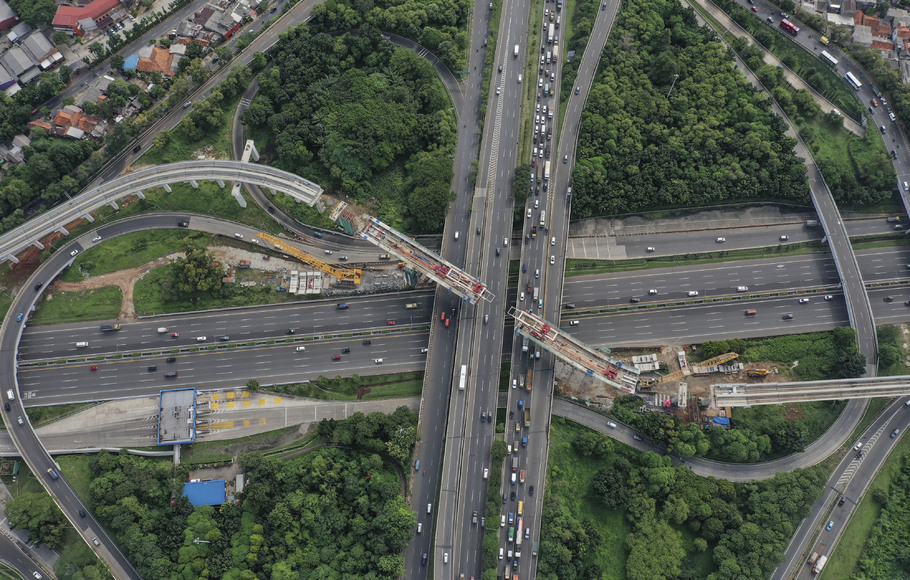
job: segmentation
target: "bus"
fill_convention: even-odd
[[[519,518],[518,522],[517,533],[515,537],[515,542],[516,548],[520,548],[522,544],[523,532],[524,534],[523,525],[523,519]]]
[[[466,382],[466,377],[467,369],[466,365],[462,365],[460,373],[459,390],[465,390]]]
[[[780,27],[794,36],[797,36],[800,30],[799,28],[786,19],[782,19],[780,22]]]
[[[854,76],[852,72],[847,72],[844,77],[855,91],[859,91],[862,85],[858,79]]]
[[[539,220],[540,227],[545,227],[546,219],[546,211],[542,209],[540,216],[540,222]],[[536,293],[535,291],[535,299],[537,298]]]
[[[821,53],[821,58],[823,62],[824,62],[833,68],[837,67],[839,61],[826,51],[822,50]]]

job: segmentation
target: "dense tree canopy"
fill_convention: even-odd
[[[303,175],[362,204],[371,205],[378,216],[397,227],[414,232],[439,232],[442,228],[447,207],[451,199],[452,157],[456,131],[453,115],[447,109],[452,105],[431,64],[411,51],[396,48],[375,32],[363,28],[358,36],[332,37],[302,25],[285,34],[275,51],[274,66],[260,76],[260,93],[242,119],[248,124],[272,129],[278,167]]]
[[[319,428],[319,434],[346,441],[353,448],[364,448],[366,452],[331,445],[293,458],[265,458],[260,452],[242,456],[239,464],[248,470],[246,487],[238,503],[193,508],[181,494],[184,476],[179,469],[176,475],[169,463],[123,455],[101,454],[91,461],[90,503],[98,517],[114,535],[142,577],[166,580],[216,578],[235,580],[261,578],[283,579],[310,578],[394,578],[405,572],[401,553],[416,527],[416,517],[402,495],[400,472],[386,458],[393,455],[399,465],[410,463],[415,437],[416,415],[404,407],[391,414],[355,415],[347,421],[324,421]]]
[[[614,568],[624,566],[626,578],[643,580],[708,578],[714,580],[737,578],[742,580],[767,578],[781,561],[792,532],[822,492],[825,478],[824,469],[816,468],[779,475],[772,480],[742,484],[698,476],[683,465],[673,467],[669,457],[651,453],[641,453],[622,445],[594,459],[587,453],[592,439],[583,427],[554,418],[554,431],[576,430],[571,448],[557,442],[566,438],[556,434],[558,452],[578,455],[564,463],[549,467],[540,538],[538,572],[542,580],[559,580],[603,577],[597,562],[605,562],[605,553],[618,553],[604,546],[605,542],[625,542],[625,560],[609,561]],[[563,498],[567,487],[593,467],[597,469],[591,481],[590,496]],[[614,523],[595,525],[597,517],[625,518],[631,533],[605,538],[601,534],[623,529]],[[607,514],[590,505],[599,500],[611,511]],[[570,465],[585,465],[579,473],[564,470]],[[713,564],[705,562],[701,552],[710,554]]]
[[[66,519],[49,495],[43,492],[24,493],[9,501],[5,508],[5,514],[9,521],[11,528],[19,528],[27,530],[30,536],[30,540],[38,544],[44,543],[54,550],[61,547],[67,523]]]
[[[753,199],[781,199],[805,201],[809,197],[803,162],[793,154],[794,141],[784,135],[785,122],[771,114],[769,105],[732,66],[730,54],[709,29],[698,27],[693,13],[674,0],[632,0],[624,4],[605,49],[601,67],[586,106],[579,140],[578,161],[573,174],[573,209],[576,217]]]

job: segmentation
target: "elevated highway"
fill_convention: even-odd
[[[755,405],[781,404],[786,403],[904,396],[910,394],[910,376],[891,376],[804,382],[711,384],[711,402],[713,407],[747,407]]]

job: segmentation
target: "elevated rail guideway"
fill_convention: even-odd
[[[567,363],[595,378],[613,387],[629,392],[633,394],[639,381],[640,369],[613,359],[581,342],[537,315],[512,307],[508,313],[516,319],[515,328],[516,334],[526,337],[542,348],[546,349]]]
[[[728,383],[711,385],[711,402],[713,407],[746,407],[754,405],[783,404],[782,403],[903,396],[910,394],[910,376],[891,376],[889,377],[878,377],[801,382],[769,383]]]

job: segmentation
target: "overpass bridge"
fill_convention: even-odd
[[[144,199],[143,190],[159,187],[170,193],[170,184],[184,182],[198,188],[198,181],[214,181],[225,189],[225,182],[247,183],[287,194],[298,202],[313,206],[318,202],[333,207],[330,214],[333,220],[344,219],[360,236],[395,256],[409,266],[469,302],[493,299],[485,284],[410,238],[367,214],[357,214],[354,207],[323,195],[323,190],[319,185],[286,171],[243,161],[219,160],[202,160],[172,163],[132,172],[113,179],[41,214],[0,237],[0,260],[18,261],[16,254],[32,246],[45,250],[40,239],[56,231],[69,236],[65,226],[81,218],[93,223],[92,212],[107,205],[119,210],[117,202],[125,197],[134,195]],[[244,208],[246,203],[236,186],[231,193]],[[344,281],[359,280],[359,273],[339,276]],[[309,256],[305,262],[312,264],[316,257]]]
[[[711,385],[711,404],[713,408],[730,407],[747,407],[751,406],[800,402],[904,396],[910,394],[910,376],[893,376],[800,382],[764,383],[727,383]]]
[[[512,307],[508,313],[515,318],[515,333],[527,338],[542,348],[552,353],[564,362],[613,387],[629,392],[634,393],[639,380],[640,370],[635,367],[614,359],[578,340],[535,314]]]

